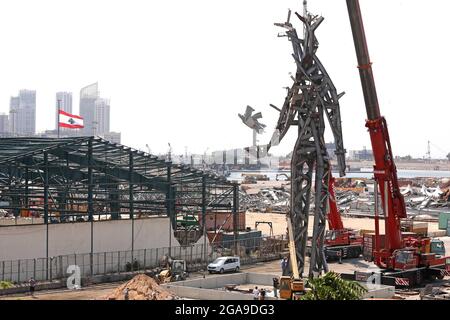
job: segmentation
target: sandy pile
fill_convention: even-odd
[[[162,287],[158,285],[156,281],[150,277],[144,274],[139,274],[129,281],[125,283],[117,288],[110,294],[102,298],[102,300],[125,300],[125,289],[128,289],[129,300],[172,300],[176,298],[174,294]]]

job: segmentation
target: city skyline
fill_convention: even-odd
[[[73,93],[69,91],[58,91],[55,95],[54,107],[55,117],[54,128],[45,128],[42,130],[36,130],[36,117],[39,113],[36,111],[37,107],[36,99],[37,95],[37,91],[28,89],[20,89],[18,95],[10,97],[9,112],[7,113],[0,112],[0,135],[4,137],[23,136],[43,136],[48,137],[59,136],[63,137],[86,136],[99,136],[116,143],[121,143],[121,132],[110,131],[110,114],[111,110],[110,103],[110,99],[102,98],[98,90],[98,82],[84,87],[80,91],[80,105],[78,111],[74,110],[73,105]],[[86,119],[84,122],[88,128],[74,129],[59,128],[59,110],[72,114],[78,114]]]
[[[288,7],[297,12],[302,10],[300,1],[287,0],[282,2],[248,0],[244,2],[230,1],[226,4],[200,0],[190,4],[180,1],[158,3],[136,0],[133,6],[125,6],[119,2],[69,0],[57,5],[49,0],[34,1],[21,0],[0,3],[0,11],[5,13],[0,25],[5,30],[14,25],[13,31],[5,34],[3,40],[9,49],[2,53],[0,83],[0,112],[8,112],[9,97],[19,88],[37,89],[37,132],[52,127],[54,122],[54,94],[58,91],[70,91],[74,93],[73,105],[79,105],[77,90],[87,83],[101,82],[103,95],[114,99],[114,111],[111,115],[111,129],[123,132],[123,143],[142,150],[147,143],[155,153],[166,152],[169,141],[176,153],[183,153],[186,145],[191,152],[202,154],[208,147],[211,151],[217,146],[224,149],[250,146],[253,138],[237,116],[247,104],[263,114],[262,122],[267,125],[266,133],[259,138],[261,144],[268,143],[279,114],[268,105],[280,106],[285,96],[285,86],[290,86],[289,72],[295,71],[295,64],[290,54],[292,49],[286,39],[276,37],[280,30],[272,23],[286,21]],[[450,110],[435,92],[446,92],[446,82],[444,76],[450,68],[449,64],[430,69],[427,77],[434,80],[421,83],[418,91],[417,78],[404,75],[411,74],[411,67],[424,59],[417,47],[417,39],[425,39],[432,44],[435,61],[445,61],[450,51],[445,41],[440,41],[450,26],[445,14],[450,5],[436,0],[427,1],[426,8],[435,15],[436,24],[431,33],[418,22],[423,16],[424,2],[417,0],[391,0],[375,1],[361,0],[377,89],[383,114],[388,120],[394,154],[422,157],[427,153],[427,140],[433,141],[432,156],[442,158],[450,151],[450,144],[442,132],[447,126]],[[344,146],[349,151],[371,146],[365,123],[366,117],[350,27],[345,3],[327,0],[309,1],[310,12],[324,16],[325,20],[320,29],[320,59],[327,67],[337,89],[347,93],[341,100]],[[296,138],[288,135],[281,145],[270,151],[279,154],[291,152]],[[54,40],[65,38],[70,49],[61,54],[61,42]],[[53,15],[51,9],[60,9],[73,13],[65,16]],[[400,21],[393,29],[390,23],[379,24],[380,15],[387,21]],[[170,24],[160,12],[170,12]],[[299,29],[299,20],[293,14],[292,21]],[[192,11],[197,13],[195,20],[185,13]],[[430,110],[440,115],[431,121]],[[330,142],[330,131],[327,127],[326,138]],[[106,6],[108,15],[101,14]],[[79,24],[79,16],[83,16],[83,23]]]
[[[81,116],[83,90],[86,90],[85,97],[88,101],[87,107],[92,109],[92,114],[84,112],[85,118],[85,124],[90,123],[98,126],[98,128],[93,128],[88,124],[88,130],[81,129],[80,131],[71,129],[60,128],[60,132],[66,132],[67,136],[88,135],[100,136],[115,143],[121,143],[122,137],[121,130],[113,131],[110,130],[110,99],[101,98],[98,88],[98,81],[82,88],[80,92],[79,106],[77,111],[73,109],[73,91],[58,91],[55,95],[55,133],[58,128],[58,112],[59,108],[64,111]],[[0,111],[0,135],[4,136],[12,133],[14,125],[10,114]],[[16,108],[20,105],[20,93],[32,93],[34,96],[34,111],[36,112],[36,90],[26,89],[19,89],[19,96],[10,96],[10,113],[13,106]],[[359,154],[367,152],[371,155],[371,149],[364,145],[359,148],[347,150],[347,158],[359,158]],[[440,149],[441,156],[431,158],[438,159],[444,159],[448,158],[445,150],[430,142],[433,148]],[[53,130],[49,128],[45,128],[39,131],[35,131],[33,135],[45,134],[45,133]],[[417,156],[412,156],[412,158],[419,159],[424,159],[432,155],[425,154]],[[183,150],[178,150],[174,153],[185,154],[188,146],[184,146]],[[411,156],[411,152],[406,154],[398,154],[395,156],[402,157]],[[153,154],[165,154],[168,152],[163,150],[159,150]],[[285,154],[279,153],[273,153],[278,156],[285,156]],[[147,148],[137,147],[140,150],[146,150]],[[329,149],[330,154],[335,150]],[[195,153],[189,154],[202,154],[201,152]],[[16,117],[15,112],[13,112],[13,117]],[[100,114],[96,114],[98,109]],[[37,114],[34,114],[35,119]],[[330,141],[329,145],[333,144]],[[434,150],[432,154],[435,155]],[[211,151],[209,147],[207,149]]]

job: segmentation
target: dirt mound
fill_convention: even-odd
[[[158,285],[156,281],[150,277],[144,274],[139,274],[129,281],[125,283],[117,288],[110,294],[102,298],[104,300],[125,300],[125,289],[128,289],[129,300],[172,300],[176,298],[174,294],[162,287]]]

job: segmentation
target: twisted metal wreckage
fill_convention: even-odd
[[[282,109],[270,105],[281,113],[279,118],[274,135],[268,147],[278,144],[284,137],[291,126],[298,126],[298,138],[293,151],[291,167],[291,195],[290,216],[293,226],[293,230],[299,274],[302,275],[304,271],[306,250],[308,237],[308,221],[313,180],[313,171],[315,172],[314,223],[309,273],[310,277],[318,276],[323,272],[327,272],[328,268],[324,253],[324,243],[325,229],[328,206],[328,187],[331,171],[330,159],[326,149],[324,137],[326,116],[333,133],[336,147],[336,153],[340,177],[345,175],[345,151],[343,143],[339,100],[345,93],[338,94],[334,85],[327,72],[316,54],[319,44],[315,35],[317,29],[323,21],[323,17],[313,15],[308,12],[304,0],[304,15],[294,13],[304,25],[304,38],[300,39],[296,30],[290,21],[291,11],[289,10],[287,22],[274,24],[279,27],[286,28],[286,32],[277,36],[282,37],[287,37],[293,47],[293,55],[297,68],[295,77],[291,77],[294,82],[288,90]]]

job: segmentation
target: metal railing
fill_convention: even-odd
[[[219,244],[201,244],[185,246],[143,249],[131,251],[120,251],[62,255],[48,258],[27,259],[0,261],[0,280],[18,283],[26,282],[32,277],[37,281],[51,281],[64,279],[72,275],[67,272],[69,266],[79,266],[80,274],[83,279],[99,275],[118,274],[128,272],[140,272],[163,267],[161,263],[163,256],[169,256],[173,259],[186,261],[188,271],[192,272],[205,269],[206,265],[220,256],[239,255],[242,265],[278,259],[287,248],[287,238],[282,236],[262,237],[243,240],[223,242]]]

